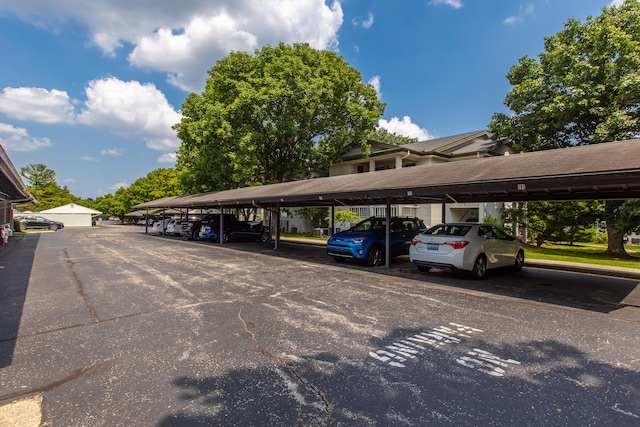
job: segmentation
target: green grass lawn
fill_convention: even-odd
[[[577,243],[573,245],[545,243],[541,248],[530,246],[525,247],[525,258],[531,259],[552,260],[584,263],[597,264],[640,269],[640,246],[625,246],[627,253],[633,257],[633,259],[627,259],[613,258],[609,257],[604,254],[607,248],[606,244],[584,243]]]

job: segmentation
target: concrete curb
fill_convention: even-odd
[[[616,277],[634,279],[640,280],[640,270],[638,269],[615,267],[603,265],[579,263],[567,262],[560,262],[554,261],[533,259],[533,260],[525,260],[525,266],[539,268],[543,268],[567,271],[571,271],[590,274],[595,274]]]

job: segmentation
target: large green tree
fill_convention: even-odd
[[[417,138],[415,138],[399,135],[395,133],[390,132],[384,128],[378,127],[369,133],[368,139],[372,141],[380,142],[389,144],[400,145],[408,144],[417,142]]]
[[[24,177],[27,182],[27,188],[37,201],[37,205],[32,203],[22,204],[18,205],[17,209],[23,211],[40,211],[72,203],[80,204],[86,206],[90,205],[92,201],[84,201],[70,193],[67,187],[60,187],[56,180],[56,174],[54,170],[50,169],[45,164],[31,164],[24,167],[20,168],[20,174]]]
[[[121,200],[117,198],[112,194],[106,194],[106,195],[97,197],[95,201],[94,208],[102,213],[106,216],[117,216],[122,219],[127,212]]]
[[[50,169],[45,164],[30,164],[20,169],[20,174],[27,180],[28,184],[32,189],[39,190],[43,189],[48,185],[56,183],[56,174],[54,170]]]
[[[590,17],[584,22],[574,19],[567,20],[563,30],[545,39],[544,50],[536,59],[526,56],[510,69],[507,78],[513,87],[504,100],[514,114],[495,113],[489,126],[494,138],[509,137],[518,151],[531,151],[636,138],[640,135],[640,24],[640,3],[636,0],[627,0],[623,5],[603,8],[602,15]],[[615,220],[620,209],[633,212],[638,202],[609,201],[603,213],[609,238],[608,252],[614,256],[624,256],[623,235],[632,229]]]
[[[528,233],[536,242],[537,246],[541,246],[546,240],[557,241],[567,241],[571,244],[588,229],[592,228],[602,212],[603,206],[602,202],[594,201],[584,201],[568,203],[564,202],[542,202],[516,203],[513,207],[502,210],[502,219],[508,223],[517,224],[522,228],[527,228]]]
[[[254,55],[241,52],[235,52],[220,60],[210,69],[205,91],[200,94],[191,93],[183,105],[183,119],[175,127],[182,143],[178,152],[177,165],[181,185],[186,191],[197,192],[295,180],[311,176],[329,166],[354,142],[361,144],[366,154],[368,150],[367,137],[374,128],[384,109],[373,87],[363,83],[361,74],[333,52],[313,49],[307,44],[281,45],[268,46],[256,51]]]

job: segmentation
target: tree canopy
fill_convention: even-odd
[[[150,172],[146,176],[139,178],[127,187],[119,188],[114,195],[109,194],[97,198],[95,202],[95,208],[99,210],[105,214],[114,215],[121,217],[132,210],[134,205],[171,196],[176,196],[184,194],[179,188],[176,170],[172,168],[160,168]]]
[[[396,145],[402,145],[417,142],[417,138],[408,137],[392,133],[385,129],[380,127],[378,127],[369,133],[368,138],[370,141],[374,141],[384,143]]]
[[[30,164],[20,169],[20,173],[27,181],[27,190],[34,196],[38,203],[37,205],[30,203],[17,205],[18,210],[27,211],[44,210],[68,204],[73,203],[89,207],[89,203],[71,194],[67,187],[60,187],[56,180],[56,173],[43,164]]]
[[[515,114],[495,113],[489,126],[494,137],[508,137],[513,141],[517,150],[530,151],[634,138],[640,135],[640,24],[640,3],[636,0],[628,0],[620,7],[603,8],[602,14],[595,18],[589,17],[584,23],[572,18],[566,22],[563,30],[552,36],[545,38],[544,49],[537,60],[526,56],[510,69],[507,77],[513,88],[506,96],[505,103]]]
[[[516,151],[532,151],[636,138],[640,136],[640,24],[640,1],[627,0],[623,5],[603,8],[602,14],[594,18],[590,17],[584,22],[574,19],[567,20],[562,31],[545,38],[544,51],[535,59],[525,56],[506,75],[513,88],[506,96],[505,104],[514,114],[495,113],[489,126],[493,138],[510,138]],[[608,251],[612,256],[624,255],[623,238],[625,233],[638,229],[632,218],[637,217],[638,201],[608,201],[603,213],[609,239]]]
[[[56,175],[54,171],[43,164],[30,164],[20,169],[20,173],[27,181],[29,186],[36,190],[40,190],[48,185],[56,183]]]
[[[177,155],[177,168],[181,185],[186,191],[199,192],[270,183],[306,178],[328,167],[354,142],[361,144],[368,153],[367,135],[373,130],[384,110],[384,104],[379,101],[374,87],[363,83],[361,73],[333,52],[313,49],[307,44],[281,45],[266,46],[253,54],[235,52],[220,60],[210,69],[205,91],[201,94],[190,93],[183,105],[183,118],[175,127],[182,143]]]
[[[580,201],[571,203],[563,202],[539,202],[515,205],[502,211],[503,220],[508,223],[517,223],[527,227],[538,247],[546,240],[559,242],[564,241],[571,244],[586,235],[591,239],[590,231],[602,213],[603,203],[596,201]]]
[[[134,205],[168,196],[175,196],[185,194],[179,188],[176,170],[172,168],[163,168],[157,169],[138,179],[128,187],[119,188],[114,194],[108,194],[92,199],[82,199],[72,194],[67,187],[60,188],[55,179],[56,173],[43,164],[32,164],[20,169],[20,173],[28,182],[27,188],[36,199],[39,204],[21,204],[16,207],[22,211],[40,211],[72,203],[99,210],[105,215],[114,215],[122,218],[126,213],[131,211]]]

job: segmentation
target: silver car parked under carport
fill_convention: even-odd
[[[521,269],[524,263],[524,250],[521,243],[496,226],[480,223],[452,223],[436,225],[425,232],[419,234],[413,239],[409,252],[410,259],[420,271],[428,271],[432,268],[447,268],[468,271],[473,278],[480,279],[485,275],[488,269],[510,266],[517,270]]]

